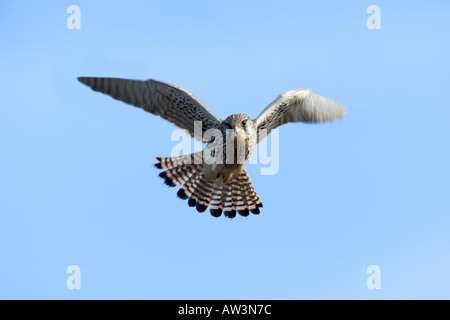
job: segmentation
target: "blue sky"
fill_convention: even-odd
[[[0,55],[2,99],[0,111],[0,299],[450,299],[450,187],[449,108],[448,99],[450,56],[448,15],[450,4],[445,1],[414,2],[406,1],[214,1],[132,1],[122,4],[105,1],[0,2]],[[201,215],[176,198],[176,190],[167,188],[157,176],[153,156],[168,156],[176,142],[169,140],[175,125],[93,91],[77,82],[77,76],[105,76],[166,81],[191,91],[221,119],[239,111],[255,117],[280,93],[297,88],[309,88],[346,106],[350,113],[341,121],[325,125],[288,124],[280,128],[280,170],[276,175],[260,176],[260,165],[248,165],[248,172],[265,207],[259,217],[214,220],[207,211]],[[66,8],[73,3],[81,8],[81,30],[68,30]],[[367,29],[367,6],[374,4],[381,8],[381,30]],[[381,290],[369,290],[366,285],[368,265],[381,267]],[[68,290],[66,267],[77,264],[81,271],[81,289]]]

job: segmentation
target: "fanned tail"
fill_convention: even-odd
[[[259,198],[245,169],[237,176],[222,185],[215,184],[216,182],[205,177],[202,171],[201,158],[201,153],[195,153],[190,155],[168,158],[156,158],[158,162],[155,167],[166,170],[159,174],[166,184],[172,187],[179,185],[182,187],[177,191],[177,196],[182,199],[187,199],[189,207],[196,207],[197,211],[204,212],[209,206],[211,215],[217,218],[223,214],[229,218],[234,218],[238,212],[241,216],[249,216],[250,213],[258,215],[263,206]]]

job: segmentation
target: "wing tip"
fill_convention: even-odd
[[[348,113],[348,109],[346,107],[342,106],[343,108],[343,115],[347,115]]]
[[[79,76],[81,77],[77,77],[77,80],[82,83],[85,84],[88,78],[89,77]]]
[[[81,83],[87,86],[92,88],[94,83],[93,79],[94,80],[98,78],[90,77],[81,76],[76,79]]]

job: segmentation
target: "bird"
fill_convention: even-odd
[[[308,89],[294,89],[280,94],[255,120],[242,113],[233,114],[222,120],[218,118],[190,92],[171,84],[151,79],[145,81],[110,77],[78,77],[79,81],[94,90],[109,95],[115,99],[140,108],[164,119],[187,131],[192,137],[205,143],[205,148],[201,151],[190,154],[173,157],[156,157],[155,167],[162,170],[159,175],[169,187],[180,186],[176,196],[187,201],[190,207],[195,207],[198,212],[204,212],[209,207],[211,216],[216,217],[224,216],[230,218],[235,218],[237,214],[247,217],[251,214],[259,216],[263,205],[245,168],[251,154],[256,145],[275,129],[284,124],[297,122],[312,123],[333,122],[349,112],[344,106],[330,99],[321,96]]]

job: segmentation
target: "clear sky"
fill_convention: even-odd
[[[0,298],[43,299],[398,299],[450,298],[450,135],[449,124],[450,52],[448,15],[450,7],[449,1],[128,1],[121,4],[110,1],[0,1],[0,59],[2,100],[0,110]],[[190,90],[221,119],[239,111],[255,118],[279,93],[296,88],[309,88],[348,107],[350,113],[341,121],[324,125],[289,124],[280,128],[280,168],[276,175],[260,175],[261,164],[248,165],[249,174],[265,207],[260,215],[232,220],[194,211],[157,177],[153,156],[168,156],[176,143],[170,139],[175,126],[155,116],[90,90],[75,79],[79,76],[102,76],[162,80]],[[67,6],[74,4],[81,8],[81,29],[67,29]],[[381,29],[368,30],[366,9],[373,4],[380,6]],[[66,268],[71,265],[80,266],[81,289],[68,290]],[[369,290],[366,283],[368,265],[380,266],[381,289]]]

